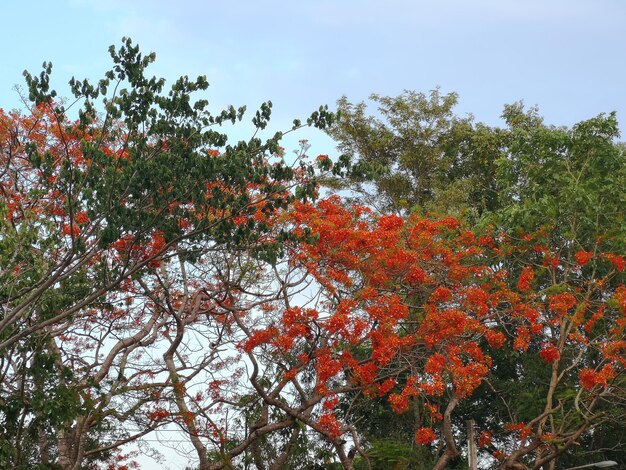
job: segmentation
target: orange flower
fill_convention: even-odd
[[[535,275],[533,270],[531,266],[527,266],[523,268],[523,269],[519,277],[517,286],[520,291],[526,291],[530,290],[532,281],[533,282]]]
[[[560,358],[560,354],[557,348],[553,344],[549,343],[544,343],[541,350],[539,354],[543,361],[550,363],[554,362]]]
[[[593,257],[593,253],[581,250],[575,254],[576,263],[581,266],[585,266]]]
[[[617,271],[622,272],[626,269],[626,260],[624,257],[616,255],[612,253],[608,253],[603,255],[603,258],[607,259],[613,266]]]
[[[81,211],[76,214],[75,219],[76,223],[80,225],[84,225],[88,223],[89,223],[90,220],[85,211]]]
[[[417,430],[415,434],[415,440],[418,444],[423,445],[430,444],[437,438],[432,428],[428,427],[422,427]]]
[[[332,439],[339,437],[342,433],[341,426],[337,419],[333,413],[326,413],[321,416],[318,422],[319,425],[322,429]]]

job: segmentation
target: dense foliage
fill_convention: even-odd
[[[133,464],[126,445],[177,430],[201,468],[455,468],[462,464],[467,419],[476,422],[483,468],[553,468],[557,462],[585,463],[593,451],[612,458],[623,430],[626,308],[623,192],[626,167],[614,116],[600,116],[567,129],[545,126],[535,111],[513,106],[505,108],[506,129],[492,128],[453,115],[454,95],[407,93],[397,98],[375,97],[387,122],[365,115],[366,107],[340,100],[340,120],[322,106],[305,123],[329,130],[346,154],[334,162],[323,154],[312,161],[302,152],[287,162],[279,145],[281,134],[229,144],[221,126],[243,119],[245,108],[209,113],[207,101],[192,98],[209,86],[204,78],[180,78],[164,93],[164,80],[145,76],[154,55],[143,56],[129,40],[111,51],[114,66],[98,84],[71,80],[75,102],[60,100],[50,88],[50,64],[37,76],[27,75],[29,110],[0,113],[0,468],[125,469]],[[265,103],[252,119],[258,132],[267,127],[272,103]],[[347,200],[333,194],[320,198],[320,184],[352,190]]]
[[[593,266],[592,277],[602,278],[603,292],[590,293],[585,301],[602,299],[619,290],[622,280],[620,258],[614,258],[617,276],[610,276],[606,266],[591,263],[604,250],[623,255],[626,236],[624,221],[625,211],[623,187],[626,179],[626,154],[623,144],[615,142],[619,134],[615,114],[603,115],[578,123],[570,129],[545,125],[536,109],[524,110],[521,104],[506,106],[502,116],[507,127],[491,127],[454,114],[456,95],[442,95],[436,90],[429,95],[407,92],[397,97],[372,96],[379,107],[378,114],[368,114],[366,103],[350,104],[345,97],[339,101],[341,121],[329,131],[338,140],[340,149],[360,161],[375,162],[385,158],[380,178],[373,182],[358,178],[348,178],[334,183],[355,190],[359,201],[374,201],[384,212],[453,214],[466,222],[479,235],[488,232],[513,239],[517,248],[534,245],[532,250],[506,253],[496,265],[513,276],[532,277],[530,285],[537,296],[561,290],[574,281],[574,291],[581,292],[579,275],[586,273],[573,267],[577,265]],[[528,421],[543,408],[563,401],[562,395],[550,392],[554,379],[541,359],[506,346],[493,355],[494,364],[487,378],[469,401],[460,405],[456,429],[461,438],[466,430],[465,420],[472,418],[483,431],[496,423]],[[620,398],[613,397],[604,404],[605,418],[591,430],[578,437],[577,451],[570,449],[558,456],[564,467],[606,459],[623,460],[623,386],[618,378],[612,385]],[[384,437],[390,418],[390,410],[363,404],[368,433],[373,441]],[[577,389],[577,378],[560,358],[554,366],[560,373],[558,381],[566,397]],[[410,432],[392,430],[396,445],[410,444]],[[417,193],[408,190],[420,187],[428,189]],[[603,331],[597,341],[608,341]],[[580,360],[598,360],[594,354]],[[552,272],[547,276],[547,263],[551,263]],[[550,332],[552,339],[563,333]],[[565,341],[560,347],[574,347]]]

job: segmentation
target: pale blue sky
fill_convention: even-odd
[[[44,59],[54,62],[53,85],[61,92],[69,77],[99,79],[109,65],[108,45],[119,44],[121,36],[130,36],[146,51],[157,51],[157,61],[152,71],[171,80],[182,74],[207,76],[211,85],[209,98],[216,106],[245,104],[252,110],[268,98],[274,102],[273,130],[288,127],[294,117],[305,117],[322,103],[332,105],[344,93],[352,101],[364,100],[371,92],[393,96],[407,89],[427,92],[439,85],[443,92],[457,91],[460,95],[459,113],[471,112],[484,123],[497,124],[504,104],[523,99],[528,106],[537,104],[549,123],[569,125],[602,112],[616,110],[625,130],[626,114],[626,0],[328,0],[291,1],[110,0],[42,0],[25,2],[6,0],[0,4],[0,72],[0,108],[11,109],[20,104],[13,85],[24,83],[21,74],[25,68],[37,73]],[[331,140],[313,131],[295,137],[308,137],[313,145],[311,152],[334,154]],[[183,459],[169,458],[169,468],[181,468]],[[293,149],[295,140],[285,146]]]
[[[182,74],[206,74],[211,84],[209,99],[217,106],[247,104],[250,110],[269,98],[274,102],[274,129],[287,126],[293,118],[306,116],[320,104],[332,105],[344,93],[352,102],[364,99],[373,92],[395,96],[405,88],[424,92],[440,85],[443,92],[455,91],[460,94],[459,113],[472,112],[477,119],[496,125],[504,104],[523,99],[528,106],[537,104],[549,123],[568,124],[605,112],[616,110],[621,121],[626,120],[626,3],[622,0],[364,0],[272,1],[126,0],[44,0],[27,2],[6,1],[0,6],[2,51],[0,62],[0,108],[17,107],[17,96],[11,86],[24,82],[20,74],[25,67],[36,72],[44,59],[54,63],[54,82],[60,90],[70,76],[98,78],[108,65],[107,47],[127,34],[145,50],[158,52],[154,73],[172,78]],[[312,132],[308,136],[318,151],[332,153],[329,141]]]

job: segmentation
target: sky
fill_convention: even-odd
[[[372,93],[394,96],[405,90],[455,92],[460,95],[458,114],[472,113],[477,120],[496,126],[504,104],[522,100],[529,106],[537,105],[549,124],[570,125],[603,112],[617,111],[619,120],[626,122],[626,60],[626,2],[619,0],[311,0],[304,2],[273,0],[240,1],[160,0],[45,0],[25,2],[2,2],[0,13],[4,19],[0,35],[4,47],[0,59],[0,108],[19,107],[19,97],[12,87],[23,83],[22,70],[39,71],[44,59],[54,63],[52,84],[62,95],[68,93],[65,84],[70,77],[99,79],[110,64],[107,46],[120,43],[122,36],[129,36],[146,52],[155,51],[158,58],[151,71],[172,81],[180,75],[206,75],[211,85],[207,96],[216,110],[226,105],[246,105],[251,112],[267,99],[274,103],[272,131],[287,129],[294,118],[305,118],[323,103],[333,107],[337,99],[345,94],[352,103],[364,100]],[[334,154],[334,143],[318,131],[299,134],[286,144],[295,148],[299,138],[308,138],[314,152]],[[232,130],[236,138],[243,138],[242,130]]]
[[[332,107],[343,94],[352,102],[364,101],[372,93],[394,96],[407,89],[426,92],[440,86],[443,93],[459,93],[458,114],[472,113],[478,121],[497,126],[504,104],[522,100],[529,106],[537,105],[549,124],[570,125],[603,112],[616,111],[623,130],[626,117],[626,2],[619,0],[315,0],[304,1],[260,0],[219,1],[183,0],[32,0],[28,2],[8,1],[1,2],[0,109],[20,108],[19,96],[13,86],[23,84],[22,70],[38,73],[44,60],[54,63],[52,84],[62,95],[67,93],[66,83],[71,76],[98,81],[111,64],[107,49],[127,35],[145,51],[158,53],[151,72],[172,82],[180,75],[206,75],[211,85],[207,96],[216,111],[227,105],[247,105],[251,111],[268,99],[274,103],[271,131],[287,129],[294,118],[305,118],[323,103]],[[294,135],[284,146],[295,150],[299,138],[309,139],[312,153],[336,154],[333,142],[319,131],[311,130]],[[232,130],[234,138],[245,138],[246,127]]]

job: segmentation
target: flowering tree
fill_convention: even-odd
[[[145,56],[127,39],[119,49],[110,48],[114,66],[97,85],[72,79],[70,84],[77,101],[69,105],[56,99],[49,85],[51,66],[46,63],[40,76],[26,75],[32,107],[27,114],[0,111],[0,307],[0,466],[18,468],[56,463],[63,468],[80,468],[86,462],[114,458],[111,452],[172,420],[187,431],[204,467],[209,454],[199,443],[193,413],[206,413],[214,404],[193,404],[185,391],[187,381],[208,381],[215,370],[224,370],[229,360],[220,356],[228,327],[216,310],[215,299],[224,299],[243,279],[231,279],[221,270],[230,257],[246,251],[251,258],[275,259],[283,234],[270,235],[267,217],[295,199],[311,197],[315,187],[302,161],[288,165],[280,158],[279,133],[265,142],[257,138],[231,146],[215,126],[241,119],[245,109],[230,108],[216,115],[209,113],[206,100],[191,101],[192,93],[207,89],[206,79],[178,79],[167,94],[163,93],[164,80],[144,75],[155,55]],[[252,120],[262,130],[270,117],[271,103],[265,103]],[[322,107],[306,123],[322,127],[333,119]]]
[[[342,118],[330,131],[342,151],[363,162],[385,163],[378,178],[372,182],[357,178],[348,179],[347,186],[357,191],[356,200],[369,206],[407,212],[454,214],[473,226],[476,233],[506,233],[513,241],[541,231],[534,239],[539,251],[527,247],[523,256],[520,243],[513,243],[516,248],[492,260],[493,265],[507,270],[509,287],[516,290],[518,276],[535,274],[531,289],[540,296],[563,288],[582,289],[579,274],[584,274],[584,283],[601,278],[603,287],[591,296],[597,302],[597,295],[606,300],[616,292],[623,279],[617,270],[607,278],[610,264],[602,256],[593,271],[580,270],[576,252],[584,252],[595,261],[603,252],[624,253],[624,203],[621,189],[626,182],[626,152],[619,141],[619,128],[614,114],[600,115],[569,127],[556,127],[545,124],[535,108],[525,110],[520,103],[504,106],[504,126],[492,127],[452,113],[457,95],[441,95],[435,90],[430,95],[408,92],[396,97],[371,97],[379,107],[377,115],[368,115],[366,103],[352,104],[344,98],[338,102]],[[551,382],[550,369],[538,355],[525,353],[508,342],[491,354],[494,364],[488,377],[469,399],[461,402],[456,410],[460,418],[454,430],[461,437],[465,432],[465,420],[474,420],[483,431],[508,422],[529,422],[544,408]],[[392,421],[392,410],[381,400],[357,401],[352,408],[369,440],[384,439],[373,443],[372,453],[384,452],[384,446],[393,443],[391,457],[396,459],[398,446],[404,445],[405,453],[419,460],[424,458],[410,448],[411,430],[422,422],[418,408]],[[563,466],[578,466],[593,460],[621,460],[623,426],[620,414],[624,404],[618,400],[604,401],[607,415],[596,431],[586,431],[578,439],[579,444],[558,456]],[[559,392],[551,396],[555,400],[577,387],[578,375],[565,373],[559,380]],[[543,251],[552,253],[558,261],[551,267],[542,266]],[[531,351],[549,342],[531,334],[529,345]],[[608,331],[597,330],[596,342],[610,341]],[[558,368],[568,360],[562,356]]]
[[[416,446],[429,451],[436,470],[450,466],[460,453],[459,418],[494,389],[491,399],[505,401],[508,417],[494,412],[481,427],[480,445],[505,468],[541,468],[549,465],[604,423],[620,418],[613,409],[623,404],[626,290],[621,276],[626,260],[611,249],[620,245],[601,238],[590,244],[548,233],[475,234],[454,218],[378,215],[365,206],[344,204],[338,196],[312,202],[317,193],[317,172],[301,158],[286,165],[276,135],[265,142],[257,138],[231,146],[215,126],[242,118],[244,109],[209,114],[205,100],[192,102],[191,95],[208,87],[205,80],[179,79],[165,95],[163,80],[144,76],[151,60],[126,40],[120,49],[111,48],[114,67],[98,85],[72,80],[71,87],[80,105],[75,121],[68,117],[73,105],[63,104],[49,88],[49,66],[37,77],[26,74],[32,108],[27,114],[0,112],[0,440],[0,467],[57,466],[64,469],[125,467],[123,446],[161,429],[177,429],[188,441],[201,469],[305,467],[310,461],[337,461],[346,469],[370,465],[371,449],[355,410],[364,399],[382,401],[398,416],[413,411],[411,434]],[[536,380],[538,401],[522,410],[510,395],[502,396],[492,382],[505,379],[512,363],[516,380]],[[354,170],[344,158],[336,165],[322,155],[315,161],[321,175],[344,176]],[[306,123],[322,128],[335,118],[322,107]],[[259,131],[266,126],[272,105],[264,104],[252,120]]]
[[[358,393],[368,398],[385,397],[397,414],[407,412],[412,404],[421,411],[420,425],[414,429],[416,444],[441,448],[433,468],[443,469],[460,453],[454,412],[461,402],[470,402],[478,387],[499,367],[497,351],[503,350],[536,357],[544,366],[538,387],[545,395],[527,422],[515,422],[510,418],[481,433],[481,446],[501,461],[502,468],[541,468],[572,448],[584,434],[611,417],[607,407],[619,406],[624,397],[621,374],[625,365],[623,331],[625,324],[624,287],[607,288],[625,267],[623,257],[610,253],[577,251],[573,264],[559,259],[534,237],[515,240],[505,237],[475,236],[452,218],[433,220],[412,216],[407,220],[394,216],[376,217],[363,207],[345,208],[335,197],[315,205],[298,204],[289,219],[296,233],[306,229],[313,241],[299,246],[292,256],[293,275],[284,281],[286,300],[266,306],[265,326],[245,331],[249,338],[241,344],[255,368],[250,380],[267,405],[278,408],[326,436],[331,441],[344,468],[352,468],[356,451],[367,461],[366,446],[350,413],[351,407],[337,408],[341,395]],[[308,302],[294,307],[287,288],[301,285],[309,276]],[[515,258],[527,265],[518,273],[506,267]],[[259,380],[280,373],[266,388]],[[355,447],[351,455],[342,448],[349,441]],[[292,402],[280,395],[293,393]]]

